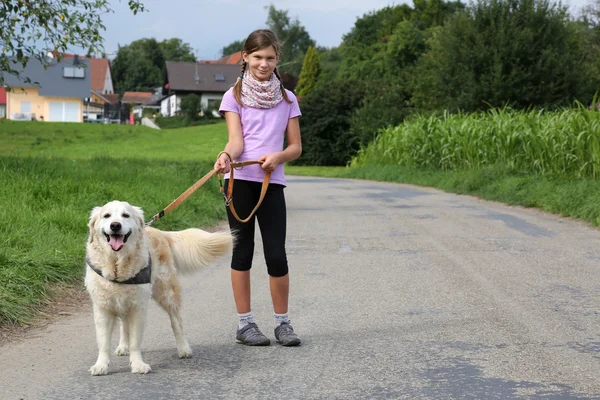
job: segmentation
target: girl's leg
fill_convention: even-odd
[[[251,298],[250,275],[250,271],[240,271],[233,269],[231,271],[231,278],[235,304],[238,314],[243,314],[251,312]]]
[[[289,283],[288,266],[285,247],[286,233],[286,204],[282,185],[271,185],[257,215],[263,240],[264,252],[268,270],[269,276],[270,291],[272,299],[275,314],[286,314],[288,311]]]
[[[228,218],[230,227],[235,237],[235,243],[231,265],[231,277],[234,299],[238,313],[238,328],[236,334],[236,341],[242,344],[254,346],[265,346],[270,344],[270,340],[259,330],[253,319],[251,311],[251,297],[250,270],[252,263],[254,249],[255,217],[246,223],[239,223],[227,207]],[[233,201],[237,212],[243,218],[249,215],[257,201],[260,193],[260,185],[255,182],[240,181],[236,180],[234,187],[234,197]],[[258,184],[259,192],[255,191]]]

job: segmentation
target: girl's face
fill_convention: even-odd
[[[273,46],[270,46],[263,49],[250,53],[243,53],[243,60],[246,62],[251,74],[258,80],[263,81],[269,80],[276,66],[279,57],[278,56]]]

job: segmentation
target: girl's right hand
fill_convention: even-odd
[[[225,154],[221,154],[218,158],[214,165],[214,169],[215,169],[217,173],[226,173],[230,172],[230,162],[229,157]]]

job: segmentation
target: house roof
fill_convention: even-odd
[[[241,51],[225,56],[217,60],[203,60],[199,61],[202,63],[221,64],[232,64],[241,65],[242,61],[242,58]]]
[[[74,59],[62,59],[59,63],[55,58],[46,69],[38,59],[31,58],[24,69],[19,63],[12,66],[19,71],[19,76],[0,71],[3,76],[5,85],[9,87],[18,88],[20,87],[39,88],[39,96],[46,96],[80,98],[82,99],[90,96],[91,89],[90,84],[90,67],[89,60],[79,60],[79,65],[74,67]],[[82,77],[65,77],[65,73],[76,71]],[[31,83],[26,83],[26,78],[30,79]]]
[[[100,92],[104,90],[107,71],[110,67],[110,63],[109,59],[105,58],[97,58],[79,57],[80,60],[89,60],[90,64],[91,84],[91,89]],[[71,54],[62,53],[62,57],[66,59],[73,59],[75,55]]]
[[[111,104],[115,104],[119,103],[119,96],[116,92],[115,94],[103,94],[102,96]]]
[[[234,85],[240,73],[240,69],[239,65],[221,64],[186,62],[166,62],[166,71],[169,90],[174,91],[216,92],[225,92]],[[198,79],[196,81],[196,74]]]
[[[152,99],[153,93],[149,92],[124,92],[122,99],[122,103],[126,103],[145,104],[149,103]]]

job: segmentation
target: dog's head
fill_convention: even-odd
[[[142,233],[144,228],[144,217],[141,208],[133,206],[126,202],[116,201],[112,201],[101,207],[95,207],[91,212],[89,224],[89,244],[95,240],[104,241],[111,247],[113,251],[119,251],[124,247],[132,235],[135,240]]]

